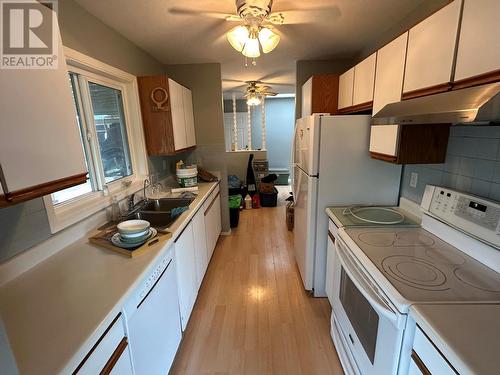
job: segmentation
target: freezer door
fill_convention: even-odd
[[[315,176],[318,174],[319,158],[319,141],[320,121],[321,117],[318,115],[311,115],[297,120],[295,132],[294,145],[295,152],[294,153],[294,163],[298,166],[310,176]]]
[[[303,171],[299,167],[294,167],[294,198],[295,202],[294,215],[294,249],[296,261],[306,290],[313,290],[315,248],[316,207],[318,178],[314,177],[310,177]]]

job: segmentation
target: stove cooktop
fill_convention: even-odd
[[[419,227],[420,225],[416,222],[405,216],[403,212],[397,207],[365,206],[356,206],[352,207],[329,207],[328,209],[338,222],[337,224],[343,227],[385,227],[389,226],[406,227]]]
[[[500,274],[487,267],[478,261],[421,228],[391,228],[347,228],[346,232],[361,250],[404,298],[412,303],[433,303],[437,302],[456,303],[478,302],[489,303],[500,303]]]

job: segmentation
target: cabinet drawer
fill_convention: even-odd
[[[82,361],[73,374],[77,374],[82,375],[87,374],[92,375],[101,373],[112,358],[114,353],[119,349],[125,349],[127,345],[121,316],[121,312],[97,341],[89,352]]]
[[[410,366],[410,371],[415,371],[416,366],[422,374],[456,375],[457,373],[453,368],[441,354],[439,351],[418,326],[416,328],[413,346],[412,363]],[[414,372],[417,374],[420,372]]]

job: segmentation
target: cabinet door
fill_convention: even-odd
[[[169,86],[170,98],[172,121],[173,132],[174,138],[174,147],[176,151],[179,150],[187,148],[187,143],[186,124],[185,117],[183,100],[184,100],[183,90],[183,86],[169,78]]]
[[[200,209],[192,219],[195,254],[196,266],[196,273],[197,289],[199,289],[205,275],[208,264],[208,260],[207,245],[205,233],[205,217],[202,209]]]
[[[456,0],[451,3],[410,29],[409,33],[405,75],[404,82],[404,93],[408,93],[413,91],[432,88],[432,92],[446,91],[451,78],[456,42],[461,4],[461,0]]]
[[[339,89],[338,108],[340,109],[349,107],[353,105],[353,98],[354,76],[354,67],[349,70],[341,75],[339,79]]]
[[[369,151],[373,153],[391,156],[397,157],[398,153],[399,137],[400,133],[399,129],[399,125],[372,125],[370,133],[370,144]]]
[[[40,189],[38,185],[45,184],[46,190],[40,194],[33,194],[32,198],[84,182],[87,171],[74,107],[69,78],[60,36],[58,35],[59,56],[57,69],[15,69],[3,70],[0,75],[0,111],[1,115],[0,162],[6,181],[6,190],[11,193],[29,188]],[[57,21],[53,27],[58,34]],[[71,183],[72,178],[77,182]]]
[[[312,113],[312,91],[313,79],[312,77],[304,83],[302,87],[302,97],[301,99],[302,103],[301,114],[302,112],[301,117],[305,117],[311,115]]]
[[[193,235],[193,226],[191,221],[185,228],[179,237],[175,241],[175,255],[179,297],[179,301],[181,317],[181,323],[182,329],[184,332],[195,302],[197,293],[195,251]]]
[[[379,111],[387,104],[400,101],[402,92],[408,33],[408,31],[377,51],[376,74],[373,103],[373,112],[374,116]]]
[[[455,74],[455,81],[466,79],[487,73],[497,71],[497,80],[500,73],[500,39],[498,33],[498,20],[500,13],[500,1],[496,0],[465,0],[464,4],[460,34]]]
[[[329,301],[331,306],[333,306],[334,291],[333,284],[333,280],[335,252],[335,238],[329,230],[328,234],[327,245],[327,256],[326,273],[325,290]]]
[[[212,256],[219,236],[221,232],[221,222],[220,199],[220,193],[217,193],[209,205],[205,213],[205,228],[206,232],[207,246],[208,260],[210,260]]]
[[[373,99],[373,93],[375,77],[375,67],[376,63],[377,53],[374,53],[364,60],[355,66],[354,71],[354,77],[353,106],[371,102]]]
[[[196,140],[194,118],[192,96],[191,90],[183,87],[183,102],[184,112],[186,131],[186,146],[191,147],[196,145]]]

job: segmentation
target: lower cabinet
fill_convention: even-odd
[[[409,370],[408,375],[427,375],[431,374],[450,375],[456,375],[457,373],[451,366],[441,353],[427,337],[417,325],[416,329],[410,361]]]
[[[192,220],[193,230],[195,256],[196,270],[196,285],[198,290],[200,287],[207,269],[208,265],[208,258],[207,245],[205,233],[205,219],[204,212],[201,208],[195,215]]]
[[[221,232],[221,220],[220,197],[220,192],[211,195],[211,202],[209,202],[204,214],[205,218],[205,230],[207,249],[207,254],[208,260],[210,260],[214,251],[219,236]]]
[[[87,375],[101,374],[133,375],[127,336],[125,336],[124,325],[120,313],[102,335],[72,374]]]
[[[325,290],[329,301],[331,306],[333,306],[334,290],[333,286],[334,272],[335,247],[335,238],[333,234],[328,230],[327,249],[327,256],[326,273]]]
[[[187,324],[196,300],[198,288],[196,273],[196,266],[195,245],[193,233],[193,222],[190,222],[184,229],[175,241],[175,257],[177,272],[177,280],[179,295],[179,303],[181,319],[181,325],[183,332],[185,329]]]

